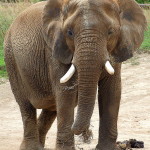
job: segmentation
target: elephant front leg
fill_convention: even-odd
[[[56,111],[51,111],[47,109],[43,109],[38,119],[38,126],[39,136],[39,140],[43,147],[45,146],[45,143],[46,135],[51,126],[54,121],[56,117]]]
[[[71,131],[71,127],[73,123],[74,119],[74,113],[75,101],[76,97],[75,93],[72,93],[71,95],[71,90],[69,93],[69,91],[67,92],[60,92],[57,96],[56,103],[57,101],[57,127],[58,129],[57,134],[56,149],[59,150],[74,150],[74,136],[72,132]]]
[[[30,103],[28,100],[22,100],[24,101],[19,101],[19,105],[22,117],[24,128],[24,135],[22,143],[20,147],[20,150],[43,150],[43,148],[40,143],[39,140],[39,136],[37,127],[36,110]]]
[[[100,121],[99,134],[99,139],[98,144],[96,148],[98,150],[117,150],[116,144],[117,134],[117,124],[119,107],[120,103],[121,93],[121,84],[120,73],[120,69],[116,70],[115,75],[108,77],[99,82],[98,96],[99,108]]]

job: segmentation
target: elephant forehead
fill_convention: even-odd
[[[103,8],[107,8],[111,10],[116,8],[117,5],[118,7],[118,0],[104,0],[106,1],[100,0],[81,0],[83,1],[79,0],[65,0],[64,5],[64,12],[66,12],[66,13],[75,9],[81,8],[84,9],[94,9],[92,8],[99,10]]]
[[[117,5],[112,1],[114,0],[104,0],[106,1],[100,0],[70,0],[63,8],[64,25],[71,24],[71,23],[75,24],[73,26],[78,22],[80,24],[85,25],[89,27],[96,27],[100,20],[104,20],[102,21],[103,23],[105,19],[105,24],[111,25],[115,17],[118,13],[119,14],[117,10],[119,9],[115,9]],[[117,14],[116,15],[112,15],[115,14]],[[113,6],[114,5],[116,6]]]
[[[118,4],[118,0],[111,0],[114,2],[117,4]]]

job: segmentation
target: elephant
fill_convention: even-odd
[[[118,110],[119,110],[121,95],[121,63],[132,57],[135,50],[139,48],[143,40],[147,24],[144,14],[138,4],[133,0],[48,0],[48,1],[36,3],[29,7],[18,16],[9,28],[5,38],[4,46],[6,66],[12,91],[19,106],[22,117],[24,131],[23,140],[19,150],[43,150],[44,148],[46,135],[57,115],[57,129],[56,150],[68,150],[75,149],[74,138],[74,134],[78,135],[89,130],[91,117],[94,109],[97,90],[98,86],[99,125],[99,131],[98,143],[95,148],[98,150],[116,150]],[[37,118],[36,109],[42,109],[40,116]],[[77,105],[77,114],[74,120],[74,110]]]

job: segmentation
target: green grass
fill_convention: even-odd
[[[3,50],[3,46],[0,46],[0,78],[5,77],[6,79],[7,75],[7,74],[5,66],[4,57]]]
[[[144,36],[144,40],[140,48],[140,52],[143,52],[150,53],[150,10],[144,10],[144,13],[146,17],[148,24],[147,30],[145,31]]]
[[[5,66],[4,59],[4,55],[2,49],[0,51],[0,68],[4,66]]]
[[[7,72],[5,66],[4,57],[3,50],[3,46],[1,46],[0,49],[0,78],[4,77],[7,78]]]
[[[6,69],[2,69],[1,71],[0,69],[0,78],[7,78],[7,73]]]
[[[150,23],[146,32],[145,30],[144,37],[144,41],[141,46],[140,49],[140,51],[146,52],[150,52]]]

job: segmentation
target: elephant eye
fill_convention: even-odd
[[[110,35],[114,33],[114,29],[112,27],[110,30],[109,28],[108,35]]]
[[[67,35],[72,38],[74,35],[73,31],[69,29],[67,32]]]

